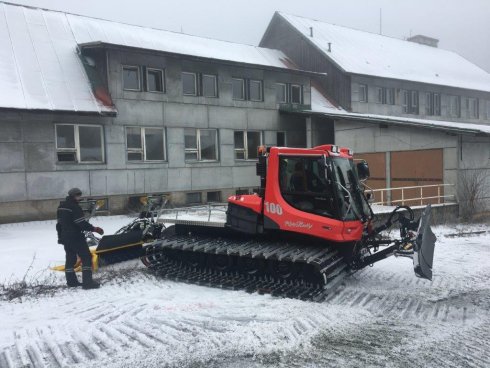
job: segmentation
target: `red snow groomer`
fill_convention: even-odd
[[[407,206],[396,207],[383,225],[374,226],[375,217],[364,191],[363,181],[369,177],[369,166],[364,160],[355,165],[351,150],[333,145],[324,145],[309,149],[274,147],[269,149],[259,148],[257,174],[260,178],[260,188],[258,194],[230,196],[225,223],[181,221],[163,231],[162,238],[145,246],[146,255],[141,259],[148,267],[164,277],[198,284],[251,291],[269,292],[275,295],[320,301],[329,290],[347,275],[392,255],[413,257],[415,275],[431,280],[435,237],[430,228],[430,204],[419,219],[415,221],[413,211]],[[388,239],[380,234],[395,223],[399,224],[400,238]]]

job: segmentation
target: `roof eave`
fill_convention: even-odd
[[[77,45],[83,50],[102,48],[109,49],[129,50],[150,53],[157,53],[159,54],[177,57],[185,57],[193,60],[205,62],[210,62],[230,65],[235,66],[241,66],[252,67],[283,72],[287,72],[297,74],[306,75],[311,77],[326,76],[328,73],[323,73],[289,68],[285,66],[284,68],[259,64],[255,64],[239,62],[229,60],[210,58],[193,55],[169,52],[136,47],[109,43],[100,41],[93,41],[95,42],[81,43]]]
[[[353,116],[349,114],[308,111],[296,111],[295,114],[310,115],[319,115],[342,120],[360,121],[375,124],[383,124],[410,127],[415,127],[441,131],[460,134],[472,135],[484,137],[490,137],[490,134],[476,129],[452,127],[434,125],[414,122],[404,120],[386,119],[378,117],[364,116]]]

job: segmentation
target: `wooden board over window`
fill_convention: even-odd
[[[443,149],[432,149],[430,150],[404,151],[391,152],[391,162],[390,166],[391,174],[391,188],[401,187],[430,185],[443,183]],[[421,198],[421,189],[408,189],[404,191],[404,199],[417,198]],[[427,188],[422,189],[422,196],[427,197],[438,196],[439,192],[437,187]],[[438,203],[438,199],[405,201],[405,205],[418,205],[431,203],[433,204]],[[398,200],[402,199],[402,195],[401,190],[396,190],[392,192],[392,200]],[[443,188],[440,188],[440,195],[443,195]]]

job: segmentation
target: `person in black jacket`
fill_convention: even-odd
[[[65,200],[61,202],[57,210],[57,223],[56,227],[58,234],[58,243],[63,244],[66,253],[65,274],[68,287],[72,287],[83,286],[84,289],[92,289],[97,288],[101,285],[92,279],[92,258],[85,238],[84,231],[96,232],[102,235],[104,233],[101,228],[93,226],[86,220],[82,209],[79,204],[82,194],[81,190],[77,188],[73,188],[69,190],[68,195]],[[81,258],[82,264],[82,284],[79,282],[74,269],[77,259],[77,255]]]

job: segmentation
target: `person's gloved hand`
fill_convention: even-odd
[[[98,227],[94,227],[94,232],[96,232],[101,235],[105,234],[104,233],[104,230],[102,228]]]

